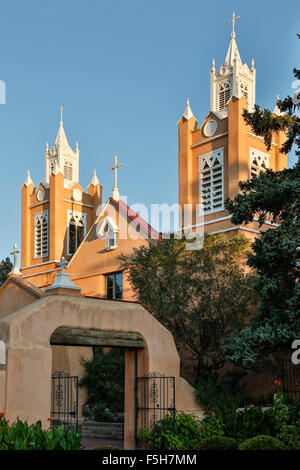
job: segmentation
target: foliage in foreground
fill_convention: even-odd
[[[202,440],[198,446],[197,450],[237,450],[238,448],[238,443],[235,439],[223,436],[214,436]]]
[[[18,420],[10,425],[3,417],[0,421],[0,450],[78,450],[82,449],[81,440],[81,436],[74,428],[69,430],[61,426],[58,428],[51,428],[47,430],[42,429],[42,425],[40,421],[34,424],[30,425],[25,421]]]
[[[229,241],[224,234],[205,235],[203,248],[189,251],[186,239],[177,239],[173,234],[169,238],[134,250],[132,255],[121,257],[124,269],[128,269],[130,282],[140,301],[173,335],[178,349],[189,351],[197,364],[196,377],[210,377],[223,368],[225,360],[221,348],[224,337],[229,337],[235,329],[240,329],[250,314],[255,302],[255,294],[252,288],[253,275],[244,269],[250,248],[249,240],[239,236]]]
[[[300,160],[295,166],[280,172],[269,170],[250,180],[240,183],[240,193],[232,200],[226,201],[225,205],[232,217],[232,224],[247,224],[257,217],[261,225],[267,218],[279,225],[262,233],[253,244],[254,254],[249,256],[248,265],[255,269],[258,275],[255,286],[260,298],[260,311],[252,320],[251,325],[227,340],[224,353],[228,360],[245,367],[252,367],[262,358],[273,352],[285,350],[290,347],[295,339],[300,339],[300,285],[299,281],[300,269]],[[274,116],[270,110],[262,110],[256,105],[253,114],[245,110],[243,114],[246,122],[256,134],[264,137],[265,144],[270,150],[273,134],[279,131],[286,131],[287,139],[279,152],[286,153],[290,151],[294,143],[297,147],[296,154],[300,158],[300,93],[298,96],[290,97],[278,102],[277,106],[283,114]],[[300,80],[300,70],[294,69],[295,78]]]
[[[123,349],[114,348],[110,349],[106,348],[97,348],[94,352],[94,357],[90,360],[83,360],[84,371],[84,375],[80,381],[79,386],[87,388],[88,396],[88,403],[94,418],[98,421],[120,422],[122,419],[119,415],[124,411],[124,387],[125,359]]]
[[[144,429],[139,429],[139,439],[151,449],[162,450],[190,450],[201,449],[206,445],[217,450],[219,443],[225,442],[220,438],[232,439],[239,444],[257,437],[264,436],[275,438],[282,443],[285,449],[292,450],[300,450],[300,404],[296,402],[288,402],[286,396],[279,392],[274,395],[273,405],[266,409],[261,406],[252,405],[239,408],[239,400],[230,395],[217,398],[212,396],[213,392],[210,385],[210,393],[207,397],[206,409],[207,415],[202,421],[197,416],[176,411],[175,418],[175,427],[172,413],[157,423],[151,431]],[[263,444],[264,440],[259,439],[255,442]],[[207,440],[207,444],[202,443]]]
[[[4,284],[8,277],[8,275],[11,271],[13,266],[9,258],[10,257],[7,257],[0,262],[0,286]]]
[[[252,438],[245,441],[239,446],[239,450],[252,450],[256,451],[263,450],[287,450],[286,446],[279,440],[273,437],[269,436],[260,435]]]

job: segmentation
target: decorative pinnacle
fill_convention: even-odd
[[[24,183],[26,187],[33,183],[31,178],[29,169],[28,169],[26,178]]]

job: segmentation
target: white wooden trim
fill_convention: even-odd
[[[201,141],[197,143],[190,145],[190,148],[194,148],[195,147],[200,146],[209,142],[217,139],[222,137],[229,134],[227,133],[229,132],[225,132],[225,133],[220,134],[216,136],[214,136],[210,138],[208,138],[203,141]]]
[[[49,261],[45,262],[32,265],[24,267],[21,267],[22,272],[23,270],[32,268],[41,266],[53,263],[57,263],[60,261],[58,260],[52,260],[54,261]]]

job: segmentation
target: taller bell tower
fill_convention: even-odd
[[[224,204],[227,197],[232,198],[239,192],[239,181],[245,181],[256,176],[268,168],[279,171],[287,166],[287,157],[278,152],[286,137],[282,131],[274,134],[270,151],[265,147],[263,138],[253,133],[250,127],[246,125],[242,115],[244,108],[252,112],[255,102],[256,74],[253,58],[250,66],[242,62],[236,41],[235,22],[238,18],[233,13],[231,35],[229,47],[223,64],[217,70],[214,58],[210,74],[210,109],[204,121],[199,124],[192,111],[189,100],[182,116],[178,122],[179,146],[179,202],[181,210],[181,226],[187,229],[200,229],[205,233],[227,232],[228,236],[232,236],[242,233],[246,236],[253,237],[260,231],[257,221],[246,226],[233,226],[230,221],[231,217],[225,209]],[[279,111],[275,107],[274,114]]]

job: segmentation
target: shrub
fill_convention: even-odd
[[[105,446],[93,448],[90,450],[123,450],[120,448],[108,445],[106,446]]]
[[[175,418],[175,437],[174,434],[174,420],[172,414],[168,415],[156,424],[151,431],[144,429],[139,429],[139,439],[147,443],[150,449],[173,450],[187,450],[196,448],[197,445],[200,439],[201,429],[201,422],[198,417],[194,415],[176,411]]]
[[[222,434],[235,439],[241,442],[248,438],[263,434],[276,436],[275,425],[275,416],[273,410],[266,410],[265,412],[261,406],[247,406],[243,409],[237,409],[242,406],[242,401],[241,397],[225,392],[221,385],[212,381],[202,382],[197,383],[196,396],[205,407],[208,417],[203,421],[209,420],[212,422],[217,419],[219,420],[219,427],[223,433],[215,432],[216,436]]]
[[[278,393],[274,395],[273,413],[274,411],[275,423],[276,437],[280,440],[286,445],[288,449],[295,450],[300,450],[300,406],[298,402],[288,403],[286,396],[282,393]]]
[[[244,442],[239,446],[239,450],[287,450],[286,446],[279,440],[273,437],[269,436],[260,435],[247,440]]]
[[[223,436],[214,436],[202,440],[199,444],[197,448],[197,450],[237,450],[238,448],[238,443],[235,439]]]
[[[124,416],[122,415],[117,415],[111,412],[104,403],[97,403],[92,407],[91,412],[93,416],[97,422],[116,422],[114,423],[120,422],[124,422]]]
[[[78,450],[82,448],[80,434],[74,429],[66,429],[62,426],[58,428],[51,428],[47,430],[42,429],[42,425],[40,421],[35,424],[30,425],[25,421],[18,420],[10,425],[5,419],[0,419],[0,450]]]
[[[124,408],[124,384],[125,362],[124,350],[122,349],[114,348],[107,350],[107,348],[97,348],[94,352],[94,357],[90,360],[83,360],[82,362],[85,372],[79,383],[80,388],[84,386],[87,388],[88,396],[88,404],[92,407],[96,405],[100,401],[106,405],[112,412],[122,412]]]

